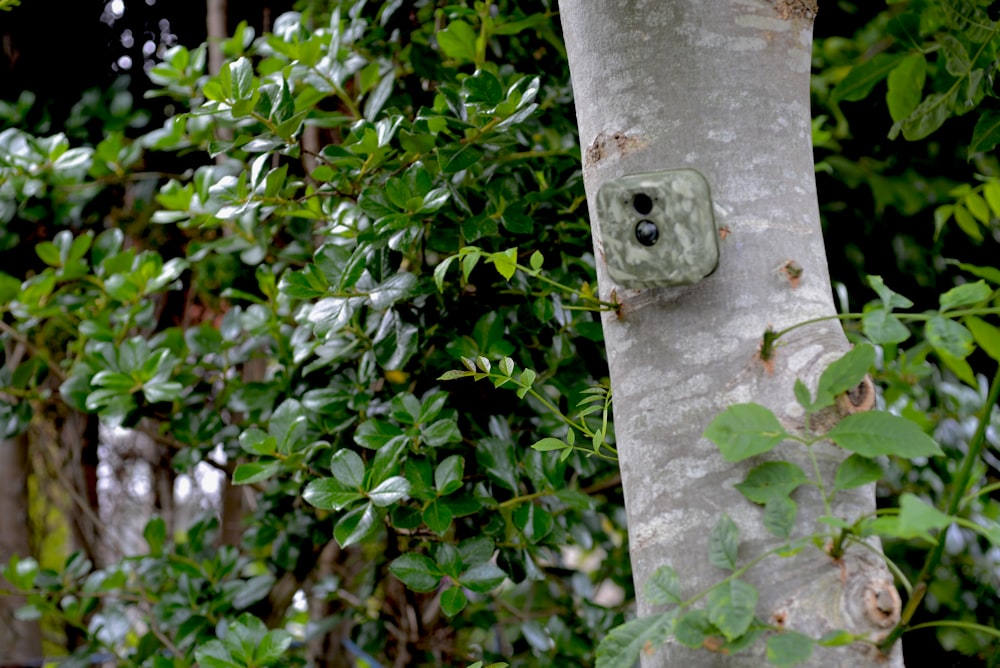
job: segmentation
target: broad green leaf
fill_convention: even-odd
[[[423,521],[431,531],[442,536],[447,532],[453,520],[454,516],[451,510],[445,503],[440,500],[436,500],[431,502],[423,512],[421,516]]]
[[[884,308],[879,308],[867,310],[862,315],[862,328],[866,337],[876,344],[885,344],[900,343],[910,337],[910,331],[897,317]]]
[[[409,552],[397,558],[389,564],[389,571],[409,588],[418,592],[428,592],[434,590],[440,582],[443,575],[435,562],[425,555],[413,552]]]
[[[464,62],[471,62],[475,60],[476,54],[476,33],[469,24],[461,20],[454,20],[443,30],[436,32],[436,38],[439,46],[446,56]]]
[[[952,75],[959,77],[969,74],[971,67],[971,62],[968,50],[965,46],[956,36],[946,33],[938,36],[938,41],[945,59],[946,69]]]
[[[848,391],[858,386],[867,374],[875,359],[875,349],[870,345],[863,344],[855,347],[839,359],[830,364],[821,375],[818,385],[818,392],[827,394],[832,397]]]
[[[535,272],[541,269],[544,263],[544,258],[541,252],[536,250],[531,254],[529,261],[530,266]]]
[[[877,462],[857,454],[852,454],[839,465],[835,474],[834,491],[853,488],[876,482],[883,476],[883,470]]]
[[[942,352],[959,359],[965,359],[975,348],[974,337],[968,329],[956,321],[939,316],[933,316],[925,323],[924,334],[927,340],[936,351]]]
[[[1000,217],[1000,181],[992,180],[983,185],[983,196],[987,203],[993,216]]]
[[[992,151],[1000,141],[1000,111],[993,109],[987,109],[982,112],[973,131],[972,139],[968,148],[969,160],[976,153]]]
[[[371,449],[377,449],[381,448],[394,439],[400,437],[403,432],[396,426],[382,420],[371,419],[362,423],[355,432],[354,437],[354,442],[363,447]]]
[[[268,424],[268,432],[277,439],[279,453],[288,454],[294,450],[294,446],[303,440],[308,426],[306,414],[300,402],[294,399],[287,399],[280,404],[274,412]]]
[[[410,489],[409,482],[403,476],[393,476],[383,481],[366,494],[375,506],[384,507],[401,500],[407,497]]]
[[[464,572],[460,578],[461,584],[472,591],[485,594],[491,591],[501,584],[508,575],[495,564],[488,562],[484,562],[471,567]]]
[[[866,98],[874,87],[885,78],[895,69],[903,58],[903,54],[893,54],[879,53],[869,60],[852,68],[845,78],[838,83],[831,92],[831,101],[836,102],[841,100],[856,101]]]
[[[233,472],[232,481],[234,485],[252,484],[269,479],[281,471],[282,465],[281,460],[271,459],[261,461],[244,463],[239,464]]]
[[[541,540],[551,532],[553,527],[553,519],[551,514],[539,505],[530,502],[521,504],[514,510],[512,517],[514,524],[530,543],[536,543]]]
[[[467,377],[474,376],[475,372],[463,370],[449,370],[437,378],[437,380],[446,381]]]
[[[464,467],[465,462],[463,457],[459,455],[451,455],[440,462],[435,470],[435,486],[439,495],[444,496],[448,495],[461,488],[463,483]]]
[[[926,66],[926,60],[922,52],[906,56],[888,75],[886,101],[893,121],[902,121],[916,108],[923,96],[922,92],[925,80]]]
[[[897,536],[904,539],[921,537],[933,541],[929,532],[933,530],[943,530],[953,522],[954,518],[942,512],[910,493],[903,493],[900,498],[900,509],[898,517]]]
[[[440,601],[441,611],[450,618],[460,613],[466,606],[468,601],[463,589],[459,586],[453,586],[441,592]]]
[[[658,650],[666,641],[673,629],[677,614],[675,610],[666,613],[648,616],[632,620],[614,628],[601,639],[596,651],[596,668],[633,668],[641,656]],[[701,646],[700,639],[697,646]]]
[[[810,637],[795,631],[787,630],[770,636],[767,642],[767,656],[769,663],[780,668],[791,668],[809,660],[812,655],[814,642]]]
[[[869,286],[877,293],[886,309],[891,310],[898,308],[908,308],[913,306],[913,302],[905,297],[895,292],[886,286],[881,276],[873,275],[869,275],[868,280]]]
[[[453,262],[460,257],[457,255],[452,255],[439,262],[435,267],[433,273],[433,279],[439,292],[444,293],[444,281],[446,273],[452,262]]]
[[[844,630],[829,631],[816,642],[817,645],[835,647],[848,645],[856,641],[855,636],[849,632]]]
[[[797,514],[797,504],[788,497],[775,496],[768,500],[762,520],[764,525],[771,533],[779,538],[786,539],[791,536]]]
[[[254,659],[263,665],[274,664],[282,658],[291,645],[293,640],[293,636],[283,629],[274,629],[267,632],[257,647],[254,653]]]
[[[909,116],[900,123],[904,137],[910,141],[917,141],[925,138],[939,128],[951,115],[957,99],[958,89],[954,88],[946,93],[933,93],[927,96]]]
[[[156,557],[161,556],[166,542],[166,524],[163,518],[159,517],[155,517],[146,524],[143,533],[143,537],[146,541],[149,547],[150,555]]]
[[[726,461],[737,462],[769,451],[789,436],[770,410],[756,403],[732,405],[714,419],[705,431],[703,435],[717,445]]]
[[[725,636],[727,640],[731,641],[745,634],[753,621],[758,597],[757,590],[750,584],[738,578],[715,586],[708,594],[706,608],[708,619]]]
[[[303,493],[304,500],[318,508],[329,510],[341,510],[364,497],[356,490],[345,489],[335,478],[319,478],[311,481],[306,487]]]
[[[491,255],[491,259],[498,272],[508,281],[512,278],[516,270],[517,254],[517,249],[516,248],[510,248],[500,253],[495,253]]]
[[[361,542],[378,527],[378,516],[372,502],[350,511],[339,520],[334,527],[334,538],[342,549]]]
[[[793,389],[796,399],[801,406],[809,412],[815,412],[824,406],[814,406],[812,397],[808,388],[800,379],[796,378]],[[833,398],[830,397],[827,405],[833,402]]]
[[[653,605],[676,604],[681,602],[680,582],[676,570],[669,566],[665,565],[657,568],[644,584],[644,594],[648,603]]]
[[[940,295],[939,298],[940,307],[942,311],[968,306],[975,305],[988,299],[992,293],[992,290],[982,279],[973,283],[966,283],[955,287]]]
[[[935,353],[947,369],[956,375],[956,377],[969,386],[975,388],[979,386],[974,372],[970,364],[964,359],[952,355],[945,350],[940,349],[936,349]]]
[[[797,488],[809,480],[800,467],[793,463],[780,461],[762,463],[749,471],[744,481],[735,485],[736,489],[742,493],[747,499],[755,503],[765,504],[775,497],[787,497]]]
[[[963,203],[976,220],[984,225],[989,225],[992,215],[989,206],[983,196],[975,192],[971,192],[963,198]]]
[[[274,585],[276,579],[274,575],[268,573],[252,577],[240,583],[240,587],[235,593],[232,600],[233,607],[238,610],[242,610],[257,602],[262,600],[267,597]]]
[[[915,457],[937,456],[943,454],[936,442],[928,436],[914,422],[885,412],[877,411],[847,415],[825,436],[840,446],[850,451],[866,457],[873,457],[879,455],[892,455],[906,458]]]
[[[709,562],[717,568],[725,570],[736,570],[739,544],[739,529],[735,522],[727,515],[723,514],[711,530],[709,538]]]
[[[246,57],[242,57],[237,60],[227,65],[230,72],[232,84],[232,94],[234,98],[238,100],[247,98],[251,95],[253,74],[252,65]]]
[[[952,260],[945,260],[949,264],[953,264],[961,269],[985,280],[991,283],[995,286],[1000,286],[1000,269],[990,266],[979,266],[967,263],[959,262]],[[998,197],[1000,197],[1000,184],[997,183]]]
[[[445,148],[439,149],[441,159],[442,171],[446,174],[453,174],[466,169],[478,163],[482,158],[482,152],[469,142],[468,144],[463,144],[457,148]]]
[[[678,618],[674,627],[674,635],[677,641],[683,645],[695,649],[703,649],[706,639],[713,636],[718,637],[721,632],[711,624],[705,610],[695,609]]]
[[[504,99],[504,90],[495,75],[485,70],[478,70],[474,76],[466,78],[463,82],[463,88],[467,94],[467,102],[482,104],[487,107],[494,107]]]
[[[982,350],[994,360],[1000,362],[1000,328],[990,324],[977,317],[972,316],[965,318],[965,324],[974,337],[975,341]]]
[[[246,662],[239,663],[233,660],[229,652],[219,640],[214,639],[206,642],[199,646],[195,650],[195,657],[199,665],[205,668],[245,668]]]
[[[0,306],[4,306],[14,299],[18,295],[21,286],[21,282],[12,276],[0,271]]]
[[[459,545],[458,549],[461,560],[465,565],[470,567],[490,561],[493,556],[495,549],[494,542],[492,538],[485,536],[479,536],[462,541]]]
[[[953,205],[953,213],[955,221],[963,232],[972,239],[978,242],[983,242],[983,235],[979,224],[969,211],[964,205],[964,202]]]
[[[531,447],[536,450],[542,452],[557,450],[561,450],[571,447],[563,441],[559,439],[551,437],[546,437],[534,443]]]
[[[427,425],[421,425],[420,430],[422,439],[425,444],[434,447],[442,446],[448,443],[456,443],[461,441],[462,437],[456,421],[453,419],[442,419]]]
[[[341,449],[332,455],[330,463],[330,469],[334,478],[347,489],[359,490],[364,485],[365,467],[364,462],[358,454],[348,449]]]

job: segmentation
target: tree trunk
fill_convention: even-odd
[[[18,437],[0,441],[0,563],[7,564],[13,554],[24,560],[31,556],[28,515],[28,502],[27,483],[28,475],[27,436],[23,434]],[[16,620],[13,613],[26,602],[23,597],[0,595],[0,666],[32,665],[41,655],[40,629],[37,622]]]
[[[692,596],[729,575],[708,563],[708,532],[725,512],[739,525],[741,564],[779,543],[761,524],[762,511],[733,488],[761,458],[729,465],[702,433],[713,418],[731,404],[753,401],[767,406],[790,428],[803,420],[792,390],[797,377],[813,388],[822,370],[850,347],[837,321],[805,327],[782,339],[772,365],[762,363],[757,355],[764,331],[835,314],[819,220],[812,155],[809,86],[814,0],[672,0],[648,3],[616,0],[561,1],[560,9],[572,76],[602,299],[619,299],[621,311],[605,314],[604,327],[614,398],[614,413],[640,616],[655,611],[640,592],[648,577],[662,564],[678,570],[684,598]],[[679,168],[697,169],[709,183],[720,240],[718,268],[708,277],[688,286],[628,289],[609,278],[605,253],[614,252],[601,236],[595,197],[601,184],[624,175]],[[839,561],[812,547],[791,558],[768,557],[743,576],[760,591],[756,617],[817,638],[836,628],[883,638],[899,615],[899,600],[885,565],[870,552],[857,547]],[[643,666],[764,666],[763,644],[731,656],[689,649],[672,640]],[[809,666],[902,666],[899,646],[886,662],[870,644],[855,643],[843,648],[816,648]],[[832,514],[850,520],[875,510],[873,485],[838,495]],[[801,488],[792,497],[800,505],[795,537],[820,530],[815,518],[825,514],[819,494]],[[846,454],[825,443],[815,447],[824,476],[830,476]],[[802,448],[779,446],[775,453],[811,472]]]

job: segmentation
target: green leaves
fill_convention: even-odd
[[[859,345],[849,351],[840,358],[832,363],[824,370],[819,379],[815,401],[800,402],[807,411],[812,413],[832,405],[836,396],[854,389],[861,383],[874,363],[875,355],[874,347],[867,345]]]
[[[708,620],[730,641],[734,640],[744,635],[749,629],[754,619],[754,614],[758,598],[758,593],[752,585],[740,579],[733,579],[712,588],[708,595],[706,608]]]
[[[249,614],[244,614],[229,625],[221,640],[211,640],[195,649],[194,655],[200,665],[206,668],[245,668],[249,666],[279,666],[284,664],[283,656],[292,643],[292,635],[282,629],[268,630],[260,620]]]
[[[609,634],[600,640],[596,653],[596,668],[633,668],[640,655],[663,645],[673,630],[677,615],[674,611],[662,614],[647,616],[632,620],[611,630]]]
[[[480,537],[463,542],[458,547],[448,544],[439,545],[434,560],[422,554],[410,553],[402,555],[391,562],[389,566],[390,572],[412,590],[420,592],[429,592],[439,588],[446,579],[451,581],[451,586],[441,591],[440,602],[443,610],[450,616],[458,615],[469,602],[466,591],[485,595],[501,584],[506,577],[505,573],[489,560],[493,553],[493,543]]]
[[[940,447],[913,422],[897,416],[882,412],[866,412],[846,416],[825,435],[844,449],[866,457],[872,457],[880,455],[893,455],[901,457],[917,457],[936,456],[942,454]]]
[[[439,46],[448,57],[464,62],[471,62],[476,61],[477,51],[477,37],[475,32],[469,24],[461,20],[453,20],[445,29],[438,32],[436,36]]]
[[[735,570],[737,563],[737,557],[739,541],[739,530],[734,521],[724,513],[712,529],[709,538],[709,562],[717,568],[728,570]]]
[[[849,101],[857,101],[866,98],[873,88],[900,65],[900,55],[879,53],[866,62],[852,68],[845,78],[836,85],[831,94],[831,98],[833,102],[844,100]]]
[[[769,451],[789,436],[770,410],[756,403],[732,405],[714,419],[705,431],[704,436],[716,444],[728,462],[737,462]]]

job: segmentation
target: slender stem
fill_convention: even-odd
[[[600,306],[604,309],[609,310],[616,310],[619,306],[619,304],[604,301],[577,289],[571,288],[543,275],[538,271],[516,263],[516,268],[539,280],[552,286],[578,296],[587,301]]]
[[[514,497],[505,501],[499,503],[498,507],[502,509],[512,507],[544,497],[554,495],[556,492],[552,490],[544,490],[532,493]]]
[[[970,441],[964,458],[958,471],[953,479],[951,495],[946,511],[948,515],[955,515],[960,508],[971,481],[972,472],[980,457],[985,441],[986,432],[990,422],[993,408],[1000,397],[1000,367],[999,365],[990,386],[987,399],[975,433]],[[903,610],[899,624],[880,646],[884,649],[889,648],[905,631],[908,623],[919,607],[943,555],[945,541],[939,539],[927,556],[924,565],[915,581],[914,591]]]
[[[907,593],[908,596],[912,596],[913,585],[895,562],[888,558],[884,553],[865,541],[853,534],[849,534],[847,538],[849,541],[869,551],[884,562],[887,567],[899,581]]]
[[[983,307],[941,312],[937,311],[926,313],[905,313],[893,312],[893,315],[903,321],[911,321],[915,322],[929,320],[934,317],[946,317],[950,319],[956,319],[969,316],[1000,314],[1000,308],[994,307]],[[774,333],[774,340],[798,328],[809,325],[831,320],[862,320],[864,313],[846,313],[819,317],[799,322]]]
[[[941,627],[951,627],[962,628],[976,631],[997,637],[1000,637],[1000,630],[995,628],[975,623],[955,620],[938,620],[922,623],[911,627],[907,630],[915,630],[924,628]]]

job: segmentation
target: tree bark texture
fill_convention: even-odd
[[[12,554],[24,559],[31,556],[28,514],[28,437],[23,434],[18,437],[0,441],[0,563],[8,563]],[[37,622],[16,620],[14,612],[26,602],[22,597],[0,595],[0,666],[12,666],[29,665],[41,656],[40,628]]]
[[[782,338],[772,365],[762,363],[757,354],[764,331],[835,314],[819,219],[812,153],[809,85],[814,3],[801,0],[561,0],[560,10],[571,70],[601,296],[622,303],[618,313],[605,312],[604,327],[614,398],[614,417],[629,525],[630,547],[641,615],[656,611],[642,598],[642,586],[658,566],[668,564],[678,571],[686,598],[728,576],[707,562],[708,534],[724,512],[740,526],[742,564],[779,543],[762,525],[762,509],[743,498],[733,486],[764,457],[728,464],[702,433],[713,418],[731,404],[754,401],[769,407],[790,430],[802,427],[802,412],[792,394],[796,377],[814,389],[821,371],[850,347],[837,321],[803,327]],[[597,190],[605,181],[625,175],[676,168],[694,168],[708,179],[720,238],[720,262],[715,272],[692,286],[631,290],[609,279],[595,204]],[[817,637],[836,628],[883,638],[899,617],[899,599],[887,569],[873,551],[856,546],[838,561],[811,547],[793,558],[768,557],[744,576],[759,589],[758,618]],[[671,641],[643,666],[764,666],[763,647],[731,656],[687,649]],[[816,648],[809,666],[902,666],[899,646],[887,662],[871,645],[856,643],[845,648]],[[874,510],[874,487],[870,486],[838,494],[832,513],[849,521]],[[794,536],[815,532],[824,509],[816,490],[801,488],[792,497],[800,506]],[[814,446],[827,479],[846,454],[828,443]],[[766,457],[785,459],[813,471],[804,449],[785,444]]]

